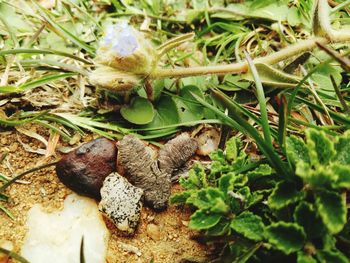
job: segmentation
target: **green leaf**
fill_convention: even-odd
[[[190,218],[189,228],[196,230],[201,230],[208,229],[214,226],[219,223],[219,222],[222,217],[222,215],[208,212],[201,210],[197,210]]]
[[[271,167],[269,165],[265,164],[261,164],[255,169],[251,171],[247,172],[247,174],[246,174],[249,179],[249,181],[257,180],[258,179],[265,176],[271,175],[273,171]]]
[[[233,190],[234,187],[235,175],[234,173],[228,173],[226,174],[221,176],[219,180],[219,188],[224,194],[226,197],[228,192]]]
[[[297,202],[301,200],[305,197],[305,195],[303,191],[298,190],[295,184],[291,182],[284,181],[279,183],[278,183],[274,189],[271,195],[269,196],[268,201],[269,206],[273,209],[280,209],[289,205]]]
[[[190,86],[185,86],[181,89],[180,94],[181,97],[177,98],[175,98],[175,102],[178,110],[181,122],[186,122],[200,120],[204,117],[204,109],[196,100],[192,94],[192,93],[198,96],[203,99],[204,99],[204,97],[203,93],[200,88],[196,87],[198,86],[188,85]]]
[[[255,65],[259,73],[259,75],[263,84],[270,87],[281,88],[294,88],[295,86],[301,79],[295,76],[276,69],[269,65],[260,63],[256,63]],[[251,73],[249,72],[246,74],[242,75],[242,78],[248,80],[253,81],[253,77]]]
[[[350,166],[348,165],[343,165],[335,163],[330,166],[330,170],[336,175],[337,175],[337,181],[332,184],[333,187],[336,188],[345,188],[349,189],[350,187]]]
[[[320,191],[315,194],[316,206],[318,212],[324,224],[332,234],[336,234],[342,230],[346,222],[346,218],[347,212],[345,199],[338,193],[324,190],[325,191]]]
[[[296,170],[296,174],[303,179],[304,182],[313,186],[324,187],[330,187],[337,182],[338,178],[338,175],[331,170],[329,166],[319,165],[312,169],[312,167],[308,164],[304,162],[299,162],[297,165]]]
[[[264,225],[262,221],[261,217],[258,216],[250,212],[243,212],[232,220],[230,225],[233,230],[247,238],[256,241],[260,241],[265,237],[263,236],[264,230]]]
[[[287,146],[286,144],[287,155],[291,163],[293,163],[295,166],[297,162],[301,161],[305,162],[310,163],[310,159],[307,146],[306,145],[303,140],[300,139],[295,136],[291,136],[287,138]]]
[[[312,257],[312,256],[307,254],[303,252],[298,252],[297,257],[297,263],[317,263],[317,260]]]
[[[188,178],[180,177],[179,181],[180,185],[186,189],[187,190],[198,190],[204,187],[208,187],[207,177],[203,166],[199,163],[195,163],[195,164],[191,170],[189,171]]]
[[[335,156],[333,160],[345,165],[350,165],[350,133],[348,130],[343,136],[339,137],[336,143],[335,144],[335,149],[337,154]]]
[[[185,191],[178,193],[175,194],[170,197],[170,203],[173,204],[182,204],[186,203],[187,199],[195,192],[188,190],[190,191]]]
[[[270,243],[283,252],[287,254],[293,253],[301,250],[304,244],[305,238],[305,234],[302,228],[298,224],[294,223],[279,222],[272,224],[266,228],[266,237]]]
[[[228,218],[222,217],[219,223],[218,223],[214,226],[208,229],[206,234],[210,236],[221,236],[230,233],[230,222]]]
[[[134,97],[129,106],[123,106],[120,110],[120,112],[123,117],[123,118],[132,123],[142,125],[140,124],[145,124],[150,123],[153,119],[155,114],[154,109],[152,103],[147,100],[147,99],[140,97]]]
[[[307,131],[306,129],[307,146],[309,150],[309,154],[310,158],[312,164],[316,166],[319,164],[328,164],[330,160],[334,157],[336,153],[335,151],[333,142],[331,141],[323,131],[312,129],[308,129]]]
[[[235,160],[238,156],[239,149],[237,145],[237,138],[235,137],[231,137],[226,143],[225,151],[226,155],[226,159],[231,162]]]
[[[319,261],[323,263],[323,262],[326,263],[349,263],[349,259],[343,254],[339,251],[331,251],[326,250],[322,251],[318,251],[316,255]]]
[[[293,216],[296,223],[303,227],[306,234],[309,239],[316,238],[322,236],[326,231],[326,230],[322,221],[320,217],[317,213],[317,212],[311,204],[305,202],[301,202],[296,208]]]
[[[144,128],[158,128],[173,124],[178,124],[180,121],[179,114],[176,105],[174,101],[171,97],[167,96],[162,96],[158,101],[155,106],[156,112],[155,110],[155,115],[152,121],[153,122],[148,123]],[[169,128],[153,131],[147,131],[147,134],[152,134],[159,133],[159,131],[163,132],[166,130],[173,130],[177,128],[175,127],[173,128]]]
[[[225,204],[224,198],[225,200],[225,195],[219,189],[212,187],[208,187],[198,191],[197,193],[188,198],[187,202],[195,206],[199,209],[203,209],[208,210],[215,213],[221,213],[225,214],[229,211],[229,207]]]

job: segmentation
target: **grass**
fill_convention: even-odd
[[[291,1],[247,0],[242,3],[226,4],[226,1],[173,1],[171,5],[163,1],[120,1],[116,0],[92,1],[57,1],[49,8],[42,7],[37,1],[18,1],[0,2],[0,130],[33,123],[60,135],[67,142],[74,133],[93,133],[113,139],[120,139],[126,134],[132,133],[142,139],[155,141],[166,139],[181,131],[202,124],[230,126],[230,136],[240,133],[250,144],[258,146],[257,155],[271,165],[280,176],[288,180],[294,175],[293,167],[286,160],[286,137],[292,134],[302,136],[305,127],[313,127],[333,135],[340,134],[349,129],[349,80],[350,76],[349,47],[346,42],[350,26],[348,8],[349,1],[334,1],[329,24],[324,25],[326,20],[313,23],[322,27],[319,31],[334,37],[332,41],[323,35],[313,37],[312,26],[313,9],[311,0]],[[138,29],[142,26],[143,31],[158,49],[161,59],[156,70],[149,76],[155,98],[152,104],[155,114],[152,121],[144,125],[136,125],[121,116],[119,110],[127,105],[134,96],[146,97],[142,83],[126,94],[103,90],[89,83],[89,75],[97,66],[94,60],[105,25],[125,19]],[[6,188],[20,178],[23,174],[9,180],[0,174],[0,192],[1,210],[11,218],[13,217],[6,207]],[[167,112],[161,104],[170,101],[172,105]]]

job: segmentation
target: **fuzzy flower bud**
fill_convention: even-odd
[[[110,25],[107,29],[104,36],[101,41],[97,53],[96,62],[100,64],[114,68],[123,71],[146,76],[152,72],[156,65],[158,60],[157,54],[150,42],[146,39],[142,33],[136,30],[125,22],[122,22],[115,25]]]
[[[129,91],[136,86],[141,82],[141,78],[131,73],[125,72],[106,66],[100,66],[90,73],[89,78],[91,84],[100,87],[104,89],[111,90],[119,92]]]

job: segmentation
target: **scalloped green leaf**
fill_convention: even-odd
[[[152,103],[146,99],[141,97],[134,97],[131,102],[130,105],[124,106],[120,109],[120,112],[123,118],[132,123],[140,125],[149,123],[153,120],[155,113]]]
[[[297,165],[296,170],[296,174],[303,179],[304,183],[319,187],[330,187],[338,181],[338,174],[332,171],[330,166],[318,165],[313,169],[310,165],[304,162],[299,162]]]
[[[336,163],[335,163],[331,165],[330,169],[333,173],[337,175],[337,181],[332,184],[333,187],[336,188],[344,188],[349,189],[350,187],[350,166],[348,165],[344,165]]]
[[[295,166],[297,162],[301,161],[305,162],[310,163],[310,159],[307,146],[306,145],[303,140],[295,136],[291,136],[287,138],[286,151],[287,149],[287,155],[291,163],[293,163]]]
[[[339,137],[336,143],[335,144],[335,149],[337,153],[335,157],[334,156],[334,161],[336,161],[342,164],[347,165],[345,164],[350,165],[350,130],[343,135],[344,136]]]
[[[280,222],[272,224],[266,228],[266,237],[271,244],[279,250],[286,254],[290,254],[294,252],[300,251],[304,245],[305,239],[305,234],[302,227],[295,223]]]
[[[346,206],[346,200],[340,194],[336,192],[323,190],[318,192],[315,195],[315,202],[317,210],[324,224],[327,228],[332,234],[336,234],[342,230],[346,222],[347,209]]]
[[[262,221],[261,217],[258,216],[250,212],[244,212],[232,219],[230,226],[233,230],[247,238],[256,241],[261,241],[264,237],[263,232],[264,234],[264,225]]]
[[[303,252],[298,252],[297,257],[297,263],[317,263],[317,260],[312,257],[312,256],[307,254]]]
[[[198,230],[203,230],[208,229],[218,224],[222,217],[222,215],[208,212],[202,210],[198,210],[191,216],[189,226],[191,229]]]
[[[208,187],[198,191],[198,192],[187,199],[188,203],[189,203],[195,206],[199,209],[202,209],[209,210],[214,213],[226,213],[229,211],[229,207],[225,204],[224,198],[225,200],[225,195],[219,189],[212,187]]]
[[[306,129],[307,146],[309,150],[309,154],[311,163],[316,166],[319,164],[328,164],[336,154],[334,147],[334,143],[328,138],[326,134],[322,131],[317,130],[313,129],[308,129],[307,131]]]
[[[299,191],[294,183],[285,181],[286,182],[281,182],[277,184],[273,191],[271,195],[269,196],[268,201],[269,206],[273,209],[280,209],[289,205],[297,202],[301,200],[305,197],[305,195],[303,191]]]
[[[302,226],[306,234],[309,239],[316,238],[321,236],[327,231],[320,217],[315,209],[310,203],[302,202],[296,208],[294,212],[293,219],[294,217],[295,222]]]
[[[316,256],[320,262],[339,263],[349,263],[349,259],[342,253],[339,251],[332,251],[324,250],[322,251],[318,251],[316,255]]]

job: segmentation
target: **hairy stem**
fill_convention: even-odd
[[[346,42],[350,41],[350,31],[348,30],[338,31],[335,35],[334,33],[332,41],[326,37],[314,37],[308,40],[303,40],[293,45],[287,47],[277,52],[272,54],[265,57],[257,58],[252,61],[255,63],[262,63],[272,65],[291,57],[313,50],[317,46],[317,42],[325,45],[331,43]],[[176,68],[166,69],[158,68],[151,74],[151,78],[183,77],[215,74],[217,75],[232,74],[236,74],[243,73],[248,71],[248,66],[247,62],[240,62],[238,63],[229,64],[225,65],[205,66],[186,68]]]

